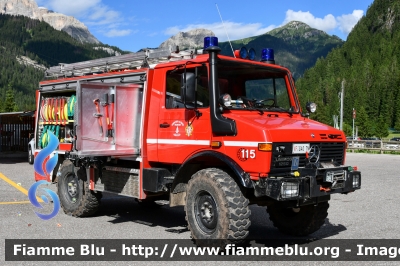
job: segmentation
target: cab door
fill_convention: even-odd
[[[181,163],[192,154],[202,150],[209,149],[210,145],[211,133],[209,104],[209,97],[207,71],[206,66],[194,66],[186,68],[187,73],[196,73],[197,98],[196,105],[195,102],[188,103],[185,108],[181,95],[181,82],[184,69],[166,71],[166,79],[164,99],[165,105],[160,109],[158,135],[158,156],[160,162],[171,163]],[[195,109],[196,107],[199,115],[196,115]]]

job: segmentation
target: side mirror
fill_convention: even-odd
[[[195,93],[196,95],[195,86],[196,78],[194,73],[187,72],[186,75],[186,80],[185,78],[185,74],[182,74],[181,83],[181,98],[184,104],[188,103],[192,103],[195,102]]]

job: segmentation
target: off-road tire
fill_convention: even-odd
[[[29,147],[28,150],[28,163],[32,165],[34,162],[34,157],[33,152],[31,147]]]
[[[291,208],[285,208],[281,202],[276,202],[268,207],[267,211],[269,215],[269,219],[272,221],[274,226],[279,229],[282,233],[295,236],[306,236],[313,233],[318,230],[323,225],[328,214],[329,202],[321,202],[316,205],[308,205],[302,206],[297,209]],[[297,212],[293,211],[296,210]]]
[[[247,237],[250,224],[249,216],[251,212],[248,206],[249,201],[243,195],[239,187],[233,179],[225,172],[219,169],[211,168],[201,170],[194,174],[189,181],[187,187],[185,210],[189,229],[193,240],[198,246],[211,245],[217,245],[221,246],[230,243],[240,243]]]
[[[71,161],[65,160],[59,168],[58,175],[57,190],[61,206],[64,211],[67,215],[71,215],[75,217],[83,217],[93,215],[98,209],[100,202],[101,196],[100,192],[95,193],[89,189],[85,168],[81,168],[75,167]]]

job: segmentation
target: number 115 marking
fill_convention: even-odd
[[[243,159],[249,159],[247,158],[254,159],[256,156],[255,150],[242,149],[241,151],[241,155]]]

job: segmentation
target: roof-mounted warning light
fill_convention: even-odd
[[[239,50],[235,50],[234,53],[235,57],[237,58],[253,60],[255,59],[256,53],[254,49],[252,48],[248,50],[247,51],[246,47],[243,47]]]
[[[205,37],[204,40],[204,50],[205,50],[209,47],[214,46],[218,46],[218,38],[214,36],[209,36],[211,37]]]
[[[255,49],[251,48],[250,48],[248,52],[248,58],[251,60],[255,60],[256,54],[256,53]]]
[[[271,64],[275,64],[274,55],[274,50],[270,48],[266,48],[262,50],[261,57],[261,62],[263,62]]]

